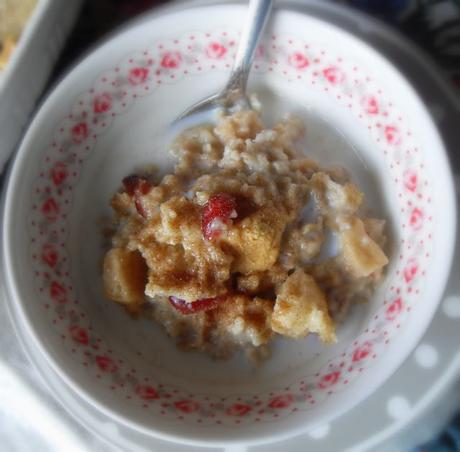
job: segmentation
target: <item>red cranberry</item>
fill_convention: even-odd
[[[122,182],[125,190],[128,195],[133,196],[139,184],[139,182],[141,178],[137,175],[132,175],[125,177]]]
[[[200,299],[192,302],[188,302],[173,296],[169,296],[169,301],[173,307],[183,314],[191,314],[216,308],[220,302],[222,302],[226,298],[225,294],[224,296],[219,296],[217,297]]]
[[[220,236],[225,225],[231,224],[231,220],[237,217],[237,204],[234,196],[227,193],[219,193],[210,197],[203,209],[201,223],[202,233],[207,240],[211,240]]]
[[[152,186],[150,182],[143,178],[137,175],[131,175],[123,178],[123,185],[126,192],[130,196],[134,197],[134,201],[136,209],[141,216],[146,217],[146,213],[142,205],[140,197],[147,194],[150,190]]]

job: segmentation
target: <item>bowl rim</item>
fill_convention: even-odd
[[[146,428],[127,418],[93,397],[71,376],[66,373],[51,356],[29,318],[17,291],[17,286],[10,262],[13,254],[12,244],[7,240],[13,228],[11,217],[7,218],[7,213],[11,211],[14,198],[14,187],[18,182],[16,174],[21,168],[27,155],[26,151],[30,146],[38,121],[45,116],[44,109],[63,81],[69,77],[75,68],[85,63],[87,58],[117,37],[146,22],[153,21],[160,16],[179,13],[185,9],[177,5],[163,7],[143,18],[136,18],[113,32],[105,39],[94,46],[71,66],[67,71],[56,83],[42,102],[22,141],[6,179],[6,189],[4,193],[2,232],[3,242],[2,257],[5,271],[6,289],[10,296],[8,298],[38,349],[51,367],[76,394],[110,418],[143,433],[164,440],[195,446],[224,446],[241,444],[240,440],[227,439],[219,441],[180,436],[162,432],[153,428]],[[350,32],[335,24],[291,8],[287,5],[278,10],[303,16],[346,35],[356,41],[368,51],[376,56],[399,78],[401,83],[420,108],[431,128],[438,147],[441,151],[438,156],[446,177],[445,183],[449,187],[446,194],[447,205],[456,206],[454,185],[445,147],[434,122],[428,113],[421,99],[407,79],[387,57]],[[454,253],[453,245],[447,252],[447,262],[441,282],[437,286],[435,299],[425,323],[414,337],[411,344],[400,358],[395,361],[384,377],[367,386],[367,390],[363,390],[359,402],[372,393],[391,376],[413,349],[426,330],[438,305],[447,282]],[[283,440],[305,432],[307,427],[300,425],[295,428],[289,428],[287,432],[277,433],[276,437],[258,438],[252,435],[250,439],[245,438],[244,445],[254,445]],[[445,243],[454,243],[457,212],[455,208],[451,213],[451,220],[448,226]],[[224,6],[241,7],[240,2],[226,2],[222,4],[209,4],[197,6],[192,1],[186,10],[198,8],[216,8]],[[339,416],[360,402],[342,403],[342,409],[337,410],[332,416],[326,416],[328,421]],[[317,426],[314,422],[308,424],[308,430]]]

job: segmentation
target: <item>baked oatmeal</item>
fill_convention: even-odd
[[[215,357],[230,357],[237,349],[244,349],[250,356],[262,359],[269,355],[268,343],[277,335],[298,339],[314,333],[327,345],[336,342],[336,325],[344,319],[351,304],[368,300],[381,280],[388,260],[383,250],[385,243],[385,221],[364,216],[363,195],[341,169],[324,169],[296,148],[296,144],[305,132],[302,120],[290,115],[272,128],[265,128],[258,113],[252,110],[244,110],[221,116],[216,125],[205,125],[185,130],[170,147],[177,160],[173,173],[160,177],[153,172],[128,176],[112,199],[114,230],[111,248],[104,258],[103,277],[107,297],[124,305],[129,313],[140,313],[153,317],[182,348],[204,351]],[[329,238],[334,236],[339,244],[336,255],[325,252]]]
[[[6,66],[11,57],[22,32],[36,4],[36,0],[0,0],[0,71],[2,71]]]

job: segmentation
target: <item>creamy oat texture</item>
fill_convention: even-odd
[[[228,357],[240,347],[259,359],[269,356],[267,345],[277,334],[297,339],[316,333],[325,344],[336,342],[336,324],[344,319],[351,303],[367,301],[382,278],[387,259],[382,249],[385,243],[384,220],[363,216],[363,195],[341,169],[322,169],[294,146],[306,131],[300,119],[290,115],[270,129],[264,127],[258,113],[251,110],[222,116],[217,124],[197,127],[184,131],[172,145],[171,152],[178,158],[174,172],[159,179],[154,172],[124,178],[122,189],[112,197],[111,205],[115,213],[112,244],[104,259],[103,277],[107,297],[125,305],[128,311],[150,315],[184,348],[204,351],[216,357]],[[325,256],[326,240],[335,235],[340,246],[337,255]]]

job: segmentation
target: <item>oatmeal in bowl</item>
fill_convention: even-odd
[[[107,297],[125,306],[128,312],[150,316],[183,348],[203,351],[215,357],[226,358],[241,348],[258,361],[269,356],[268,344],[278,335],[296,339],[315,333],[326,344],[336,343],[336,325],[344,319],[352,303],[367,301],[382,279],[388,260],[385,254],[385,220],[366,215],[364,194],[352,183],[344,170],[322,168],[295,144],[306,132],[302,121],[294,116],[287,116],[271,128],[266,128],[255,110],[242,110],[231,114],[221,114],[217,124],[193,127],[181,133],[170,148],[177,161],[173,173],[161,176],[154,172],[131,175],[123,179],[121,189],[112,198],[114,230],[111,247],[104,257],[103,280]],[[338,242],[338,250],[329,250],[332,239]]]

